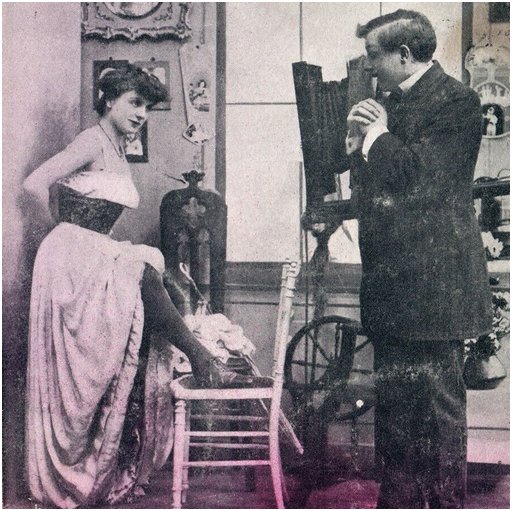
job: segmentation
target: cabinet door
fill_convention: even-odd
[[[509,394],[510,384],[510,376],[506,377],[495,390],[469,390],[467,395],[468,429],[468,462],[509,464],[509,432],[510,428],[509,415],[510,398]],[[510,368],[510,339],[508,335],[500,340],[502,346],[497,355],[509,374]]]

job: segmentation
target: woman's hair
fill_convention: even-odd
[[[94,108],[101,117],[105,114],[107,101],[113,100],[130,91],[134,91],[153,105],[168,99],[168,93],[166,87],[162,84],[158,78],[144,71],[140,68],[131,64],[126,64],[125,66],[107,71],[100,79],[98,85],[100,96]]]
[[[417,61],[426,62],[431,59],[437,45],[435,32],[430,22],[426,16],[418,12],[410,10],[400,9],[396,11],[373,19],[364,25],[357,28],[357,37],[362,38],[366,37],[371,31],[381,27],[386,27],[379,35],[378,39],[379,43],[384,50],[388,52],[393,52],[399,50],[400,46],[405,45],[410,49],[412,55]]]

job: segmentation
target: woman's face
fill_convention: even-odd
[[[148,118],[151,103],[134,91],[128,91],[117,98],[113,100],[107,101],[107,111],[104,117],[110,121],[115,129],[123,135],[130,134],[136,134],[142,127]]]

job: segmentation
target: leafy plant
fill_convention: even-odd
[[[510,294],[507,292],[499,292],[497,291],[493,293],[492,301],[493,313],[493,331],[489,334],[476,339],[471,339],[466,341],[466,354],[470,357],[478,359],[486,359],[498,352],[501,347],[500,339],[510,332]]]

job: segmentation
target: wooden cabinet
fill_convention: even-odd
[[[508,375],[495,390],[469,390],[467,394],[468,424],[468,462],[510,464],[509,438],[510,430],[510,334],[500,340],[501,348],[496,355],[505,367]],[[483,229],[489,230],[496,239],[503,243],[503,249],[499,258],[490,260],[488,264],[491,280],[497,280],[493,286],[493,290],[506,292],[510,291],[509,259],[510,255],[509,213],[508,198],[510,187],[510,180],[498,180],[494,179],[481,182],[475,186],[473,194]]]

